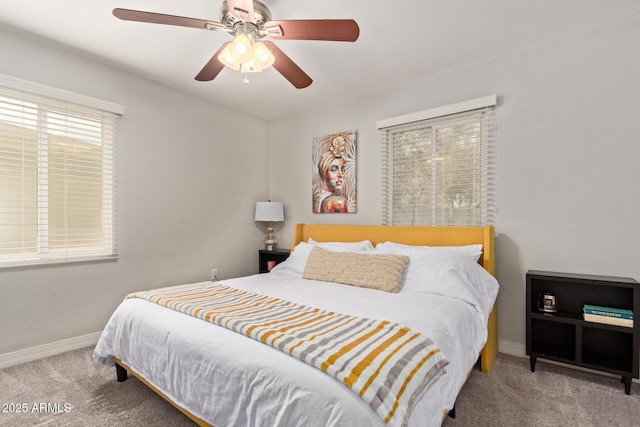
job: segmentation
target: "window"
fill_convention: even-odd
[[[112,257],[117,256],[116,229],[116,200],[115,139],[116,121],[124,108],[111,104],[0,75],[0,267]]]
[[[383,207],[383,225],[470,226],[493,224],[494,200],[493,147],[495,125],[494,110],[496,99],[496,95],[404,116],[382,120],[377,123],[382,143]]]

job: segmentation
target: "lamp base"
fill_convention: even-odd
[[[278,247],[276,242],[276,244],[266,244],[265,242],[265,250],[268,251],[277,251]]]
[[[276,251],[278,248],[278,241],[274,234],[273,234],[275,229],[274,228],[272,222],[269,222],[269,224],[267,228],[268,233],[267,238],[266,236],[264,240],[265,250],[268,251]]]

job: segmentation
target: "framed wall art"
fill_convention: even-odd
[[[312,213],[353,213],[357,212],[356,159],[356,144],[357,132],[353,130],[314,138],[312,142]]]

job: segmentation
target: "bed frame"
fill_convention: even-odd
[[[351,242],[365,240],[369,240],[374,244],[390,241],[413,245],[438,246],[458,246],[474,244],[483,244],[483,253],[478,262],[490,273],[495,276],[495,261],[494,230],[492,226],[480,227],[432,227],[398,226],[335,225],[295,224],[292,249],[299,243],[312,238],[317,241],[332,241]],[[480,355],[481,371],[485,373],[489,372],[498,354],[498,338],[496,309],[495,304],[488,321],[488,340]],[[128,371],[199,426],[211,426],[207,422],[195,416],[176,404],[164,394],[114,356],[113,359],[116,364],[117,378],[118,382],[126,381]],[[455,408],[448,412],[450,416],[455,417]]]
[[[491,274],[495,277],[495,255],[494,232],[493,226],[477,227],[431,227],[409,226],[332,225],[300,224],[295,225],[292,249],[299,243],[312,238],[317,241],[333,241],[350,242],[366,240],[370,240],[374,245],[388,241],[412,245],[437,246],[460,246],[474,244],[483,244],[483,253],[478,262]],[[488,337],[487,342],[480,354],[481,371],[485,373],[489,372],[498,355],[498,328],[496,307],[495,304],[488,320]]]

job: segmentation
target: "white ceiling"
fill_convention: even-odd
[[[163,25],[121,21],[112,15],[112,9],[117,7],[219,21],[220,0],[0,0],[0,23],[41,36],[100,57],[109,63],[237,110],[266,119],[275,119],[318,105],[328,104],[396,85],[400,81],[409,80],[501,56],[560,39],[580,35],[640,17],[640,0],[399,0],[382,3],[378,0],[262,0],[269,8],[274,20],[299,19],[355,19],[360,27],[360,38],[354,43],[281,40],[275,43],[315,81],[309,88],[297,90],[273,68],[250,76],[251,84],[243,85],[240,73],[225,68],[212,82],[199,82],[193,79],[222,43],[231,39],[226,33]]]

